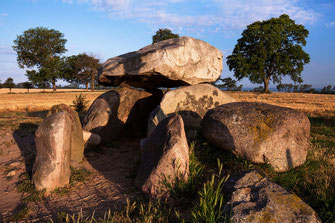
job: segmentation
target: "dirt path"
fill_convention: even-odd
[[[77,168],[85,168],[91,173],[84,182],[79,182],[69,188],[68,192],[58,193],[54,192],[44,197],[39,201],[24,202],[22,198],[26,195],[17,191],[17,185],[22,179],[26,172],[31,173],[32,166],[35,155],[34,137],[33,133],[37,126],[30,125],[30,128],[25,127],[21,124],[19,129],[13,131],[10,127],[0,129],[0,222],[9,222],[16,214],[25,209],[27,213],[23,220],[32,221],[46,220],[51,218],[57,219],[58,214],[62,212],[71,213],[77,213],[82,210],[85,215],[91,215],[95,210],[95,216],[102,216],[108,209],[115,210],[122,208],[126,203],[127,199],[131,200],[138,196],[139,192],[134,185],[134,180],[139,159],[140,152],[139,147],[139,139],[134,139],[118,141],[107,147],[87,150],[85,154],[86,159]]]

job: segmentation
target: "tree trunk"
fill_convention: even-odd
[[[27,91],[29,95],[29,87],[27,90]]]
[[[56,80],[54,77],[52,80],[53,92],[56,92]]]
[[[267,77],[263,79],[264,87],[264,93],[268,93],[269,91],[268,87],[269,85],[269,78]]]
[[[91,72],[91,91],[94,91],[95,75],[94,72]]]
[[[90,83],[87,82],[85,83],[86,87],[86,91],[88,91],[88,84]]]
[[[13,88],[9,88],[10,92],[11,95],[12,89]]]

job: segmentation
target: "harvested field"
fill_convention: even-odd
[[[29,93],[40,93],[47,92],[52,93],[53,89],[29,89]],[[27,89],[21,88],[12,88],[12,93],[18,94],[19,93],[27,93]],[[82,89],[57,89],[57,92],[66,92],[81,91],[85,91]],[[9,88],[1,88],[0,90],[0,94],[9,94],[10,92]]]
[[[310,116],[317,117],[315,116],[331,117],[335,117],[335,95],[323,94],[316,94],[294,93],[279,93],[263,94],[251,92],[229,92],[229,95],[234,98],[238,101],[251,102],[259,102],[271,104],[290,108],[298,110],[303,112]]]
[[[289,93],[281,93],[263,94],[251,92],[226,92],[238,101],[255,102],[260,102],[296,109],[306,113],[307,115],[315,117],[315,116],[334,117],[335,115],[335,95],[319,94]],[[68,105],[72,105],[73,99],[81,93],[87,97],[85,98],[89,101],[89,105],[99,96],[106,91],[84,91],[80,89],[61,89],[54,93],[38,93],[2,94],[1,93],[4,89],[0,89],[0,109],[0,113],[7,112],[27,112],[47,110],[50,109],[53,105],[63,103]],[[18,89],[22,91],[26,89]],[[37,88],[32,90],[38,90]]]
[[[29,112],[47,110],[51,108],[54,105],[63,103],[67,105],[72,105],[75,98],[81,93],[85,96],[90,105],[93,101],[105,91],[93,91],[95,92],[87,91],[76,91],[79,89],[74,89],[74,91],[63,91],[63,89],[55,93],[32,93],[26,94],[28,93],[16,94],[0,94],[0,113],[9,112]]]

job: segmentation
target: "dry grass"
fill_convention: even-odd
[[[304,112],[308,115],[314,117],[318,116],[329,117],[335,117],[335,95],[317,94],[289,93],[280,93],[264,94],[249,92],[229,92],[227,93],[238,101],[257,102],[261,102],[296,109]],[[0,112],[27,112],[46,110],[50,109],[53,105],[63,103],[69,105],[71,105],[76,96],[81,92],[89,102],[89,106],[99,95],[106,91],[87,92],[80,89],[58,89],[56,93],[18,93],[14,94],[2,93],[9,89],[0,89]],[[26,89],[13,89],[13,92],[21,91],[26,92]],[[32,92],[37,91],[42,91],[39,89],[31,89]]]
[[[290,108],[294,109],[299,110],[305,113],[309,116],[315,117],[319,116],[328,117],[335,117],[335,95],[319,94],[290,93],[281,93],[263,94],[251,92],[228,92],[229,95],[234,98],[238,101],[253,102],[259,102],[271,104]]]
[[[44,89],[46,90],[40,89],[29,89],[29,93],[38,93],[47,92],[51,92],[54,90],[52,89]],[[12,93],[18,94],[19,93],[27,93],[27,89],[21,88],[13,88],[12,91]],[[57,92],[61,92],[78,91],[83,91],[83,89],[57,89]],[[0,94],[6,94],[10,93],[10,92],[9,88],[1,88],[0,90]]]
[[[89,101],[89,105],[99,96],[106,91],[96,91],[92,92],[88,91],[88,92],[80,90],[66,90],[62,89],[55,93],[34,93],[26,94],[28,93],[16,94],[0,94],[0,113],[15,112],[28,112],[48,110],[54,105],[63,103],[68,105],[72,105],[75,97],[81,93],[87,97],[85,98]]]

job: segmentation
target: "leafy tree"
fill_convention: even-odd
[[[9,88],[10,92],[11,94],[12,92],[12,88],[16,87],[15,86],[15,83],[14,83],[12,78],[8,78],[3,84],[3,87],[8,88]]]
[[[48,80],[52,83],[54,92],[56,89],[56,80],[60,78],[60,74],[59,70],[61,67],[62,58],[61,60],[60,55],[66,52],[65,44],[67,40],[63,38],[65,36],[60,32],[53,29],[49,29],[41,27],[25,30],[22,35],[17,36],[16,40],[14,40],[14,44],[13,48],[17,53],[17,57],[18,65],[22,68],[26,67],[31,68],[37,67],[40,71],[35,74],[44,75],[44,79]],[[31,76],[30,78],[32,81],[35,77]],[[41,79],[41,77],[36,77],[38,79]],[[42,68],[44,70],[41,72]]]
[[[328,85],[324,87],[323,87],[321,91],[323,93],[328,94],[332,93],[332,85]]]
[[[310,92],[312,89],[312,85],[308,84],[304,84],[299,86],[299,91],[302,92]]]
[[[302,25],[298,25],[286,15],[282,15],[278,18],[273,18],[262,22],[258,21],[251,24],[243,31],[242,36],[238,41],[231,55],[227,57],[227,62],[229,69],[234,71],[234,76],[239,80],[246,77],[253,83],[264,84],[264,91],[267,93],[270,80],[274,83],[281,83],[282,77],[287,75],[295,82],[302,82],[301,73],[303,70],[303,65],[310,62],[310,56],[301,48],[306,45],[306,39],[309,33],[307,29]]]
[[[33,85],[37,86],[39,89],[43,89],[43,91],[44,93],[46,88],[50,88],[50,83],[45,74],[43,74],[44,70],[45,69],[40,69],[40,71],[38,72],[34,70],[26,70],[26,75],[30,81],[31,81]]]
[[[153,43],[157,43],[157,42],[165,40],[174,38],[178,38],[179,36],[178,34],[174,34],[170,29],[164,28],[160,28],[157,32],[156,30],[155,36],[154,34],[152,38],[153,42]]]
[[[34,86],[32,82],[27,81],[22,83],[23,87],[27,89],[27,93],[29,93],[29,89],[33,88]]]
[[[228,78],[219,78],[218,81],[216,81],[215,85],[221,89],[229,91],[241,91],[241,90],[243,86],[244,85],[241,85],[237,86],[237,81],[232,79],[231,77],[226,77]],[[220,84],[218,84],[218,82],[223,82]]]
[[[79,84],[83,84],[86,86],[86,90],[88,90],[88,85],[90,81],[91,85],[91,90],[94,91],[95,82],[95,78],[98,72],[98,68],[100,67],[99,60],[95,58],[84,53],[83,54],[75,55],[66,58],[64,63],[63,70],[64,79],[70,82],[76,83]]]

